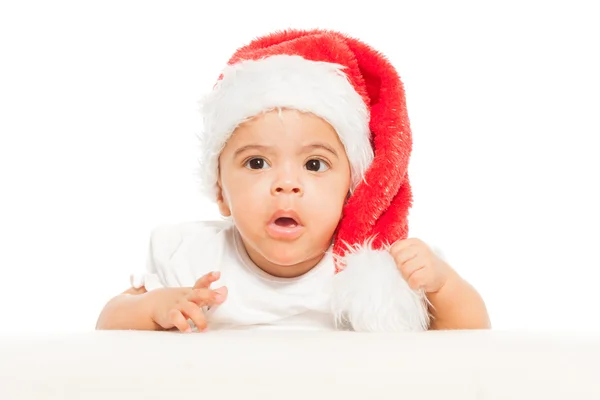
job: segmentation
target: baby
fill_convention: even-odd
[[[205,193],[217,202],[223,221],[178,223],[158,227],[152,232],[146,272],[132,277],[132,287],[106,304],[98,319],[97,329],[175,330],[184,332],[226,329],[276,329],[382,331],[421,331],[429,329],[483,329],[491,327],[486,308],[477,291],[421,240],[408,238],[408,211],[413,201],[407,171],[412,144],[403,86],[396,71],[381,54],[360,41],[336,32],[320,30],[290,30],[264,36],[237,50],[203,104],[204,130],[201,139],[201,181]]]

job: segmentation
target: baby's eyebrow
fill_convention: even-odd
[[[318,149],[322,149],[327,151],[331,153],[336,157],[339,157],[337,151],[331,146],[325,143],[312,143],[314,144],[307,145],[303,147],[304,151],[308,151]]]
[[[240,154],[246,151],[251,150],[257,150],[265,152],[271,150],[272,152],[272,147],[270,146],[256,145],[246,145],[239,148],[234,151],[234,157],[236,157]]]
[[[321,149],[332,153],[335,157],[339,157],[337,151],[331,146],[325,143],[319,142],[303,146],[301,153],[309,152],[316,149]],[[240,147],[234,151],[234,157],[236,157],[240,154],[246,151],[251,150],[255,150],[265,152],[273,152],[273,146],[269,146],[253,144],[245,145]]]

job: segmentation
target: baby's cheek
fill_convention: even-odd
[[[318,203],[310,207],[313,220],[318,222],[321,227],[334,231],[341,218],[344,201],[330,197],[324,196]]]

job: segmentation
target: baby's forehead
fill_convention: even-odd
[[[260,144],[266,146],[280,144],[303,147],[321,143],[328,147],[344,149],[336,130],[324,119],[314,114],[285,109],[271,111],[260,114],[239,125],[234,131],[228,141],[233,146],[245,146],[249,144]]]
[[[247,128],[286,124],[315,125],[332,126],[324,118],[312,112],[307,112],[291,108],[283,108],[279,108],[266,110],[246,119],[238,125],[238,128],[248,127]]]

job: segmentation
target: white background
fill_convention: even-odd
[[[600,196],[598,189],[599,158],[598,152],[600,92],[597,12],[591,2],[532,2],[460,3],[398,2],[392,7],[388,2],[371,0],[352,7],[345,1],[256,1],[219,5],[202,1],[2,2],[0,12],[0,331],[73,332],[93,329],[98,313],[109,298],[128,287],[130,272],[144,267],[150,230],[163,223],[218,217],[215,206],[200,196],[192,174],[197,161],[196,134],[201,130],[197,101],[212,86],[230,55],[248,40],[276,29],[325,27],[344,31],[382,50],[396,66],[405,83],[415,147],[410,168],[415,200],[411,215],[411,234],[440,247],[452,265],[483,294],[496,329],[587,330],[600,328],[598,307]]]

